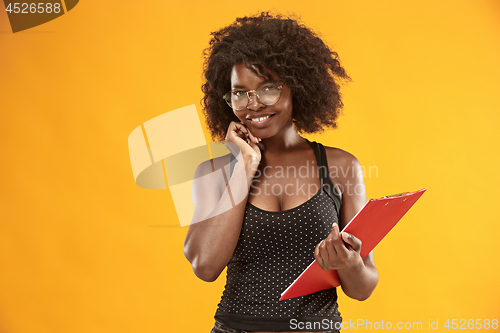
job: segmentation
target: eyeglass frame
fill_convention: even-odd
[[[271,104],[267,104],[263,103],[260,99],[260,97],[257,92],[258,89],[265,85],[270,83],[262,83],[257,89],[253,90],[246,91],[241,89],[232,89],[221,97],[225,100],[229,107],[236,111],[241,111],[245,110],[248,106],[251,100],[250,93],[254,93],[257,98],[259,102],[267,106],[271,106],[277,104],[281,98],[281,91],[285,83],[280,84],[282,85],[277,85],[273,83],[278,89],[280,94],[278,99],[275,103]],[[230,103],[230,93],[234,91],[239,90],[244,91],[247,95],[247,102],[246,106],[242,109],[238,110],[234,109]]]

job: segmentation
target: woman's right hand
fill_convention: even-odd
[[[250,166],[250,168],[254,173],[257,169],[261,159],[261,151],[259,147],[260,138],[255,137],[244,124],[233,121],[229,125],[225,140],[226,145],[233,155],[237,158],[240,152],[246,166]]]
[[[260,139],[253,136],[245,125],[237,122],[231,122],[229,126],[225,140],[225,144],[238,161],[234,166],[233,172],[228,183],[226,168],[229,159],[225,156],[202,162],[195,171],[192,190],[193,206],[193,216],[184,245],[184,254],[191,264],[196,275],[204,281],[215,281],[227,265],[231,258],[237,245],[241,230],[251,185],[261,161],[261,151],[258,143]]]

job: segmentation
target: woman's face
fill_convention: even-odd
[[[269,138],[279,134],[285,134],[286,130],[294,129],[292,119],[292,93],[290,88],[283,84],[279,101],[273,105],[266,105],[260,102],[254,92],[250,93],[250,99],[248,105],[244,110],[238,111],[233,110],[234,113],[243,124],[249,129],[251,133],[259,138]],[[271,77],[267,77],[261,74],[257,75],[258,71],[257,67],[249,68],[242,63],[233,66],[231,74],[231,89],[246,91],[256,90],[264,84],[275,83],[282,86],[283,83],[276,74],[264,67],[267,72],[270,73]]]

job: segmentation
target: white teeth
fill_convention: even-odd
[[[263,117],[250,119],[252,121],[256,122],[260,122],[264,120],[269,118],[272,115],[268,115]]]

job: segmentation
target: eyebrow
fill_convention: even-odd
[[[261,83],[257,88],[267,83],[275,83],[278,81],[267,79],[262,82]],[[246,89],[246,87],[241,85],[235,85],[230,89]]]

